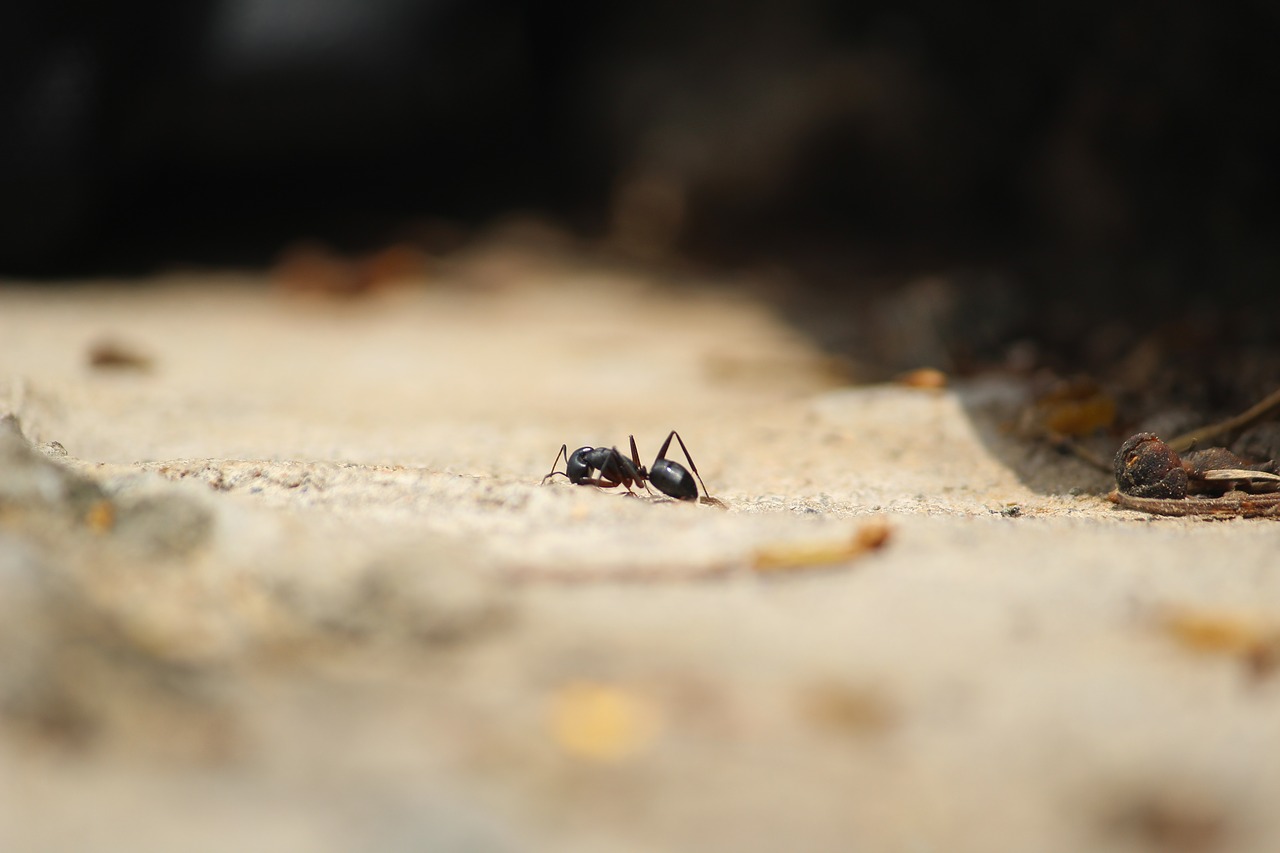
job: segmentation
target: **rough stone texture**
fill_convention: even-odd
[[[29,443],[68,451],[41,455],[0,434],[0,850],[58,851],[637,850],[1266,851],[1280,848],[1280,679],[1274,673],[1280,619],[1280,526],[1273,521],[1160,519],[1116,509],[1101,498],[1106,478],[1007,436],[1022,390],[998,379],[938,390],[843,386],[822,353],[728,283],[659,280],[491,250],[428,281],[354,300],[305,299],[272,292],[251,276],[0,290],[0,410],[15,414]],[[724,510],[540,481],[559,445],[639,443],[646,464],[669,429],[678,427]],[[146,356],[147,369],[93,369],[87,353],[105,338]],[[849,542],[873,518],[891,525],[886,546],[866,553]]]

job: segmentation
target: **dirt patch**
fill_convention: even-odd
[[[1190,838],[1196,849],[1271,850],[1280,842],[1280,778],[1264,756],[1280,754],[1280,682],[1236,654],[1206,654],[1169,629],[1169,614],[1228,613],[1263,627],[1280,624],[1279,525],[1265,520],[1158,519],[1114,508],[1070,459],[1020,443],[1001,428],[1028,400],[1016,381],[848,387],[826,354],[737,288],[496,255],[439,279],[338,301],[270,290],[252,277],[0,291],[0,407],[18,416],[26,439],[8,436],[0,482],[0,582],[5,586],[0,668],[0,846],[10,850],[735,849],[1157,850]],[[720,508],[541,480],[561,444],[625,447],[633,434],[646,465],[670,429],[679,429]],[[102,370],[92,355],[99,340],[146,356],[147,370]],[[851,547],[868,527],[887,531],[881,548]]]

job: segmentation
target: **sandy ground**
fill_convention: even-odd
[[[494,251],[426,280],[349,301],[279,293],[251,275],[0,289],[0,410],[15,413],[38,452],[12,438],[0,478],[0,850],[29,851],[684,851],[1274,851],[1280,843],[1280,526],[1273,521],[1146,518],[1103,501],[1106,479],[1003,431],[1024,400],[1017,384],[991,379],[938,391],[844,384],[826,356],[732,283],[669,280]],[[679,429],[720,508],[541,481],[560,445],[638,443],[646,464],[670,429]],[[145,358],[141,365],[94,369],[87,353],[106,340]]]

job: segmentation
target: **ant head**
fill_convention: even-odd
[[[572,482],[582,478],[589,476],[590,467],[585,458],[586,454],[595,449],[590,446],[584,446],[575,450],[566,460],[566,473]]]

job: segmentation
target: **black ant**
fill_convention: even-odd
[[[557,475],[565,476],[572,484],[612,488],[622,485],[630,492],[635,483],[647,488],[650,482],[662,493],[678,500],[696,501],[700,497],[697,484],[701,484],[703,500],[709,503],[721,504],[718,500],[710,496],[693,460],[678,432],[671,430],[649,470],[641,463],[633,434],[629,436],[631,457],[627,458],[616,448],[583,446],[569,454],[567,445],[563,445],[555,458],[551,472],[543,478],[542,483]],[[673,437],[678,441],[694,475],[680,464],[665,457]],[[566,472],[557,471],[556,466],[562,457],[566,460]]]

